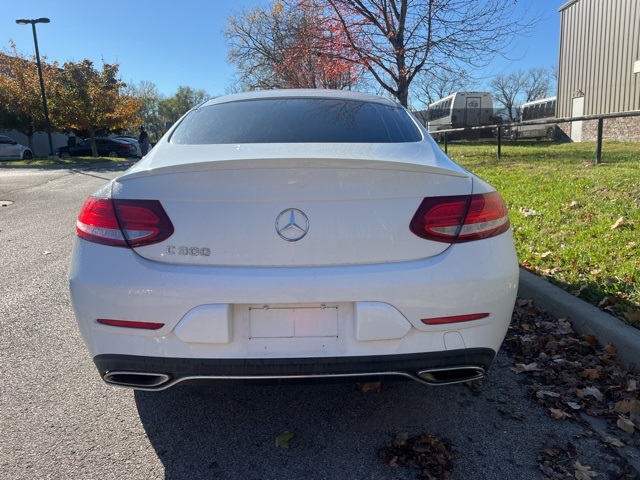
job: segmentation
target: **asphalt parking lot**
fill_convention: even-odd
[[[142,479],[402,479],[417,478],[418,470],[389,466],[378,457],[378,450],[392,443],[399,433],[426,434],[448,439],[453,445],[453,469],[449,479],[530,479],[545,478],[539,467],[539,454],[547,446],[572,444],[582,465],[589,465],[600,478],[620,478],[611,453],[590,424],[555,420],[529,398],[526,378],[511,371],[514,361],[502,350],[487,378],[473,386],[460,385],[429,388],[415,383],[398,382],[383,385],[382,392],[361,392],[353,384],[254,386],[220,384],[176,388],[161,392],[137,392],[105,386],[100,379],[79,336],[69,301],[66,276],[74,235],[75,218],[85,197],[119,172],[111,170],[37,169],[0,169],[0,214],[0,379],[0,400],[3,412],[0,418],[0,479],[60,478]],[[287,449],[276,446],[275,439],[286,430],[294,434]]]

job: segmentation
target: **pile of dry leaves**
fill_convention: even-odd
[[[511,369],[517,374],[524,373],[531,378],[530,396],[547,410],[551,417],[559,421],[571,419],[581,422],[588,416],[601,418],[609,422],[612,434],[602,440],[613,448],[640,447],[640,399],[640,372],[618,359],[616,350],[612,345],[599,346],[596,338],[589,335],[578,336],[567,319],[557,319],[535,308],[531,300],[517,299],[510,328],[505,341],[506,349],[517,363]],[[452,448],[450,441],[427,435],[410,437],[405,433],[397,436],[393,445],[383,448],[379,452],[380,457],[391,466],[407,466],[419,469],[423,479],[448,479],[453,467]],[[539,465],[547,479],[571,478],[589,480],[599,475],[589,467],[580,463],[575,447],[569,442],[564,445],[544,446],[539,455]],[[623,461],[620,465],[619,478],[637,479],[637,472]]]
[[[526,373],[533,378],[531,394],[537,402],[546,407],[553,418],[561,419],[578,417],[582,413],[615,421],[627,442],[638,443],[637,429],[640,425],[640,381],[639,372],[617,359],[616,349],[610,345],[600,347],[595,337],[588,335],[580,337],[574,332],[569,321],[565,319],[558,320],[534,308],[530,300],[518,300],[513,314],[511,327],[506,340],[506,348],[518,363],[511,369],[518,373]]]
[[[393,445],[385,447],[379,450],[379,456],[386,463],[393,467],[402,466],[420,469],[420,477],[429,480],[444,479],[448,478],[453,468],[452,445],[448,440],[439,438],[429,435],[420,435],[409,437],[407,433],[400,433],[396,438]]]
[[[526,373],[533,381],[530,392],[531,397],[545,408],[552,417],[557,420],[574,419],[580,421],[588,416],[604,419],[610,423],[612,434],[603,438],[604,442],[615,448],[639,445],[640,409],[640,378],[637,370],[618,360],[615,348],[611,345],[599,346],[596,338],[589,335],[577,336],[567,319],[556,319],[536,309],[530,300],[519,299],[516,304],[510,329],[505,342],[507,349],[517,363],[512,369],[515,373]],[[596,477],[595,473],[578,462],[568,464],[566,460],[572,458],[572,445],[545,447],[540,454],[540,467],[549,478],[565,478],[566,474],[585,479]],[[624,478],[637,478],[634,473]]]

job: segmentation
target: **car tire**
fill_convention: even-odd
[[[22,159],[25,160],[29,160],[33,159],[33,155],[31,151],[30,150],[26,150],[23,152]]]
[[[115,158],[119,156],[117,152],[113,151],[109,151],[108,156],[108,157],[113,158]]]
[[[547,130],[547,139],[550,140],[555,140],[555,130],[553,127],[549,127]]]
[[[512,141],[516,141],[518,138],[518,132],[516,131],[512,132],[511,131],[510,138]]]
[[[65,151],[66,152],[61,152],[59,155],[59,157],[63,159],[67,159],[71,157],[71,154],[69,152]]]

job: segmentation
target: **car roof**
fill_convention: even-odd
[[[351,100],[378,103],[391,106],[395,106],[399,105],[397,102],[377,95],[359,92],[342,90],[320,89],[276,89],[272,90],[267,90],[253,91],[222,96],[214,98],[200,105],[199,107],[232,102],[261,99],[296,98],[321,98],[330,99]]]

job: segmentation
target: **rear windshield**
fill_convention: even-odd
[[[422,135],[405,110],[400,107],[360,101],[328,99],[289,98],[285,99],[259,99],[218,104],[199,108],[189,113],[173,133],[170,142],[178,144],[229,144],[262,143],[385,143],[414,142],[422,140]]]

